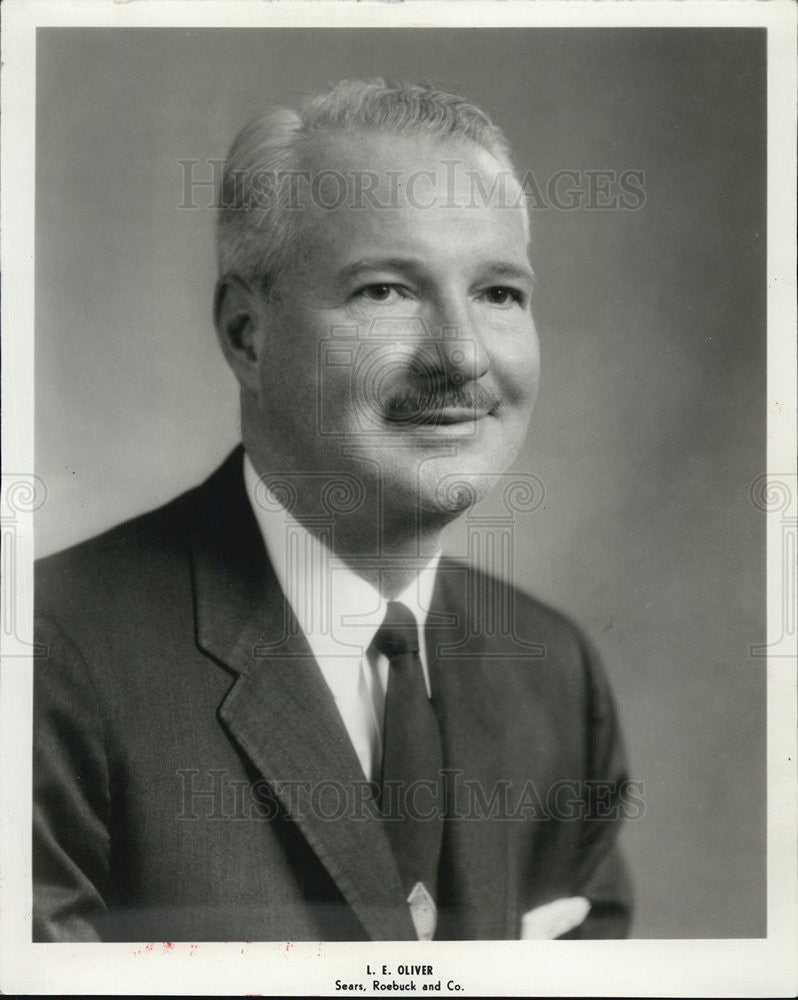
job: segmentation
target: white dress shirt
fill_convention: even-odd
[[[305,529],[262,485],[248,455],[244,455],[244,475],[247,493],[279,583],[290,604],[330,690],[367,779],[380,780],[382,752],[382,728],[389,667],[388,659],[370,646],[385,615],[387,603],[379,592],[332,552],[317,536]],[[430,689],[424,630],[441,552],[436,553],[420,570],[417,576],[397,598],[412,611],[419,626],[420,655],[429,695]]]

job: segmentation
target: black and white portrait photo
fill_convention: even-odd
[[[3,757],[5,991],[273,994],[428,991],[446,994],[789,995],[795,931],[795,377],[794,8],[787,4],[654,4],[540,5],[464,3],[352,4],[104,4],[10,4],[5,46],[3,236]]]

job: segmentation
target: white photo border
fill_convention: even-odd
[[[16,514],[11,536],[3,523],[3,612],[14,602],[18,634],[2,633],[0,819],[1,876],[0,985],[6,993],[272,994],[306,995],[335,993],[335,981],[361,979],[365,963],[433,963],[452,995],[555,995],[786,996],[795,994],[798,897],[796,886],[796,704],[795,633],[784,635],[784,598],[796,594],[795,566],[784,557],[782,518],[775,510],[768,515],[768,645],[779,653],[768,660],[768,933],[766,939],[650,940],[572,942],[298,943],[217,942],[161,944],[34,944],[31,940],[30,844],[30,755],[33,495],[28,510]],[[774,489],[786,484],[795,518],[796,392],[795,178],[796,6],[789,2],[644,2],[481,2],[391,3],[176,0],[122,3],[105,0],[6,1],[2,13],[2,304],[3,494],[33,466],[35,81],[35,31],[42,26],[165,27],[296,26],[375,27],[465,26],[604,27],[761,27],[768,30],[768,308],[767,468]]]

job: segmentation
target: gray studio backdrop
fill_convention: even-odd
[[[546,493],[536,510],[515,516],[515,579],[527,590],[569,612],[593,635],[608,665],[626,732],[634,778],[645,783],[645,815],[627,825],[624,838],[638,890],[637,937],[753,937],[765,934],[765,666],[748,648],[764,641],[764,516],[749,500],[749,486],[765,469],[765,37],[762,31],[735,29],[315,30],[40,29],[37,48],[36,465],[49,493],[37,520],[37,552],[44,555],[174,496],[209,473],[237,441],[237,395],[212,330],[213,220],[208,189],[196,188],[196,209],[185,208],[185,160],[197,160],[195,179],[207,178],[240,126],[269,101],[286,102],[344,76],[390,75],[429,80],[468,95],[506,129],[521,173],[530,169],[541,190],[533,213],[534,263],[540,278],[534,310],[542,345],[543,385],[527,443],[515,470],[537,477]],[[606,193],[590,198],[588,171],[640,172],[646,197],[621,208],[616,184],[594,180]]]

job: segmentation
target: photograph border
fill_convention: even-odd
[[[520,995],[791,996],[798,985],[798,893],[795,852],[798,812],[796,796],[796,538],[798,534],[798,485],[794,471],[796,448],[796,193],[796,6],[789,2],[658,0],[552,0],[498,3],[478,0],[390,3],[319,0],[310,3],[189,0],[30,2],[7,0],[3,7],[0,256],[2,260],[2,456],[2,605],[5,625],[0,636],[0,855],[0,987],[6,993],[277,994],[335,994],[335,981],[363,979],[366,965],[432,964],[447,994]],[[173,943],[35,944],[31,941],[30,842],[33,514],[43,500],[44,484],[31,471],[34,467],[34,311],[35,31],[43,26],[154,27],[586,27],[764,27],[768,34],[768,301],[767,474],[751,497],[767,515],[767,622],[768,872],[767,937],[762,939],[388,943],[228,942]]]

